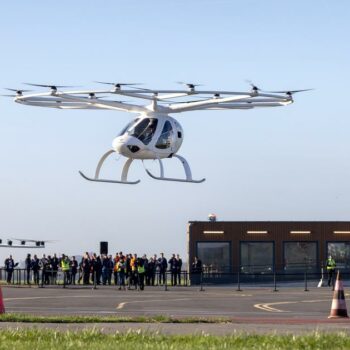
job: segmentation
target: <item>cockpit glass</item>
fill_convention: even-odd
[[[159,137],[155,146],[160,149],[166,149],[170,147],[173,136],[173,129],[170,122],[168,121],[166,121],[163,128],[161,135]]]
[[[128,123],[122,130],[119,134],[118,136],[122,136],[131,126],[137,123],[140,119],[141,118],[137,118],[133,120]]]
[[[131,136],[133,136],[137,138],[141,141],[146,145],[149,144],[153,137],[157,127],[158,119],[152,118],[145,118],[143,119],[142,119],[138,122],[134,124],[134,126],[129,128],[128,133]]]

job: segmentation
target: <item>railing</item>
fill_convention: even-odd
[[[164,273],[157,272],[152,274],[144,274],[143,278],[143,282],[146,287],[161,286],[166,290],[173,285],[184,287],[193,286],[199,286],[200,290],[204,290],[204,286],[213,286],[219,284],[229,284],[237,286],[237,290],[241,290],[243,286],[270,286],[276,291],[287,283],[295,282],[302,285],[307,292],[309,283],[316,285],[323,277],[323,283],[326,284],[328,279],[328,274],[326,269],[317,272],[313,267],[307,266],[302,267],[298,265],[298,271],[290,271],[286,270],[277,272],[276,268],[270,270],[267,268],[259,272],[247,272],[252,266],[248,270],[246,265],[235,268],[236,272],[211,271],[207,270],[189,272],[183,271],[175,274],[168,271]],[[14,269],[12,273],[7,272],[4,268],[0,268],[0,283],[17,286],[30,285],[36,285],[42,288],[53,286],[64,287],[85,286],[95,288],[106,285],[115,286],[121,288],[135,288],[140,287],[141,282],[137,273],[122,276],[122,278],[117,274],[113,272],[90,272],[85,274],[80,270],[73,274],[71,270],[64,272],[60,270],[40,270],[35,272],[24,269]],[[346,281],[350,279],[350,269],[340,269],[342,279]],[[259,270],[262,266],[255,266],[253,270]],[[333,274],[332,283],[334,285],[335,274]]]
[[[4,268],[0,268],[0,283],[12,285],[38,285],[39,287],[54,286],[62,286],[64,287],[77,285],[84,286],[91,286],[96,287],[100,285],[109,285],[120,286],[131,287],[139,284],[139,277],[136,272],[124,275],[122,279],[123,285],[121,281],[120,275],[111,271],[94,271],[85,273],[79,270],[76,273],[71,270],[65,272],[61,270],[44,270],[35,271],[15,268],[12,272],[7,272]],[[143,282],[145,286],[188,286],[190,281],[189,274],[187,271],[181,271],[177,273],[172,273],[168,271],[164,273],[158,272],[151,274],[143,274]]]

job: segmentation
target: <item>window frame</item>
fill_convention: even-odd
[[[274,273],[275,271],[275,263],[276,265],[275,258],[275,250],[276,242],[273,240],[263,240],[255,241],[247,240],[243,240],[239,242],[239,270],[241,273],[242,261],[242,244],[249,243],[272,243],[272,268],[271,273]],[[256,272],[256,274],[265,274],[261,272],[260,272]]]
[[[228,271],[221,271],[218,273],[232,273],[232,241],[212,240],[208,241],[196,241],[195,248],[195,256],[199,257],[198,252],[198,244],[201,243],[208,243],[206,244],[215,243],[228,243],[229,251],[229,262]],[[204,264],[203,260],[202,259],[202,264]]]
[[[295,241],[297,240],[285,240],[287,241],[282,241],[282,259],[283,257],[282,263],[282,267],[284,271],[286,271],[286,267],[285,260],[286,262],[285,245],[287,243],[315,243],[316,245],[316,260],[315,266],[312,266],[312,269],[316,269],[316,271],[319,267],[319,241],[301,240]],[[290,271],[293,272],[293,270]]]

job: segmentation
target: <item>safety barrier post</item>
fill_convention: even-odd
[[[41,272],[41,282],[40,287],[43,288],[44,286],[44,270],[40,270]]]
[[[66,281],[67,283],[66,278],[67,280],[66,276],[67,276],[65,271],[61,271],[63,272],[63,288],[66,288]]]
[[[239,267],[237,275],[237,290],[235,291],[242,291],[240,287],[240,267]]]
[[[204,291],[203,284],[203,272],[201,272],[200,277],[200,291]]]
[[[167,287],[168,281],[168,274],[169,273],[165,272],[165,278],[163,282],[164,282],[165,290],[166,291],[168,291],[168,285]]]
[[[304,290],[305,292],[309,291],[307,285],[307,271],[305,271],[304,276],[304,287],[305,285]]]
[[[274,269],[273,279],[274,287],[273,291],[276,292],[278,291],[277,287],[277,283],[276,272]]]
[[[97,284],[96,271],[94,271],[93,276],[93,289],[96,290],[97,288]]]

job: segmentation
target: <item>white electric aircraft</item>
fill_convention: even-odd
[[[62,91],[61,88],[72,88],[68,86],[34,84],[26,84],[34,86],[49,88],[49,92],[24,94],[27,90],[19,90],[7,89],[15,92],[15,102],[27,105],[65,109],[104,109],[129,112],[138,114],[119,134],[112,142],[112,148],[105,153],[99,161],[93,178],[79,172],[88,181],[128,184],[136,184],[141,181],[128,181],[127,177],[130,165],[135,159],[146,160],[158,160],[160,168],[160,176],[156,176],[145,168],[148,175],[157,180],[161,180],[194,183],[202,183],[205,179],[193,180],[189,165],[185,158],[177,154],[183,141],[184,135],[181,125],[170,114],[199,110],[250,109],[260,107],[272,107],[285,106],[293,102],[293,93],[310,90],[310,89],[287,91],[263,91],[252,84],[252,90],[244,92],[196,90],[196,84],[183,84],[188,89],[174,90],[154,90],[136,87],[139,84],[110,83],[98,82],[104,84],[113,85],[111,90]],[[115,153],[125,156],[127,160],[123,168],[120,180],[100,179],[100,173],[101,167],[108,156]],[[186,178],[173,178],[165,177],[162,159],[171,157],[179,158],[184,168]],[[108,99],[108,97],[120,96],[137,99],[148,100],[149,104],[141,105]]]

